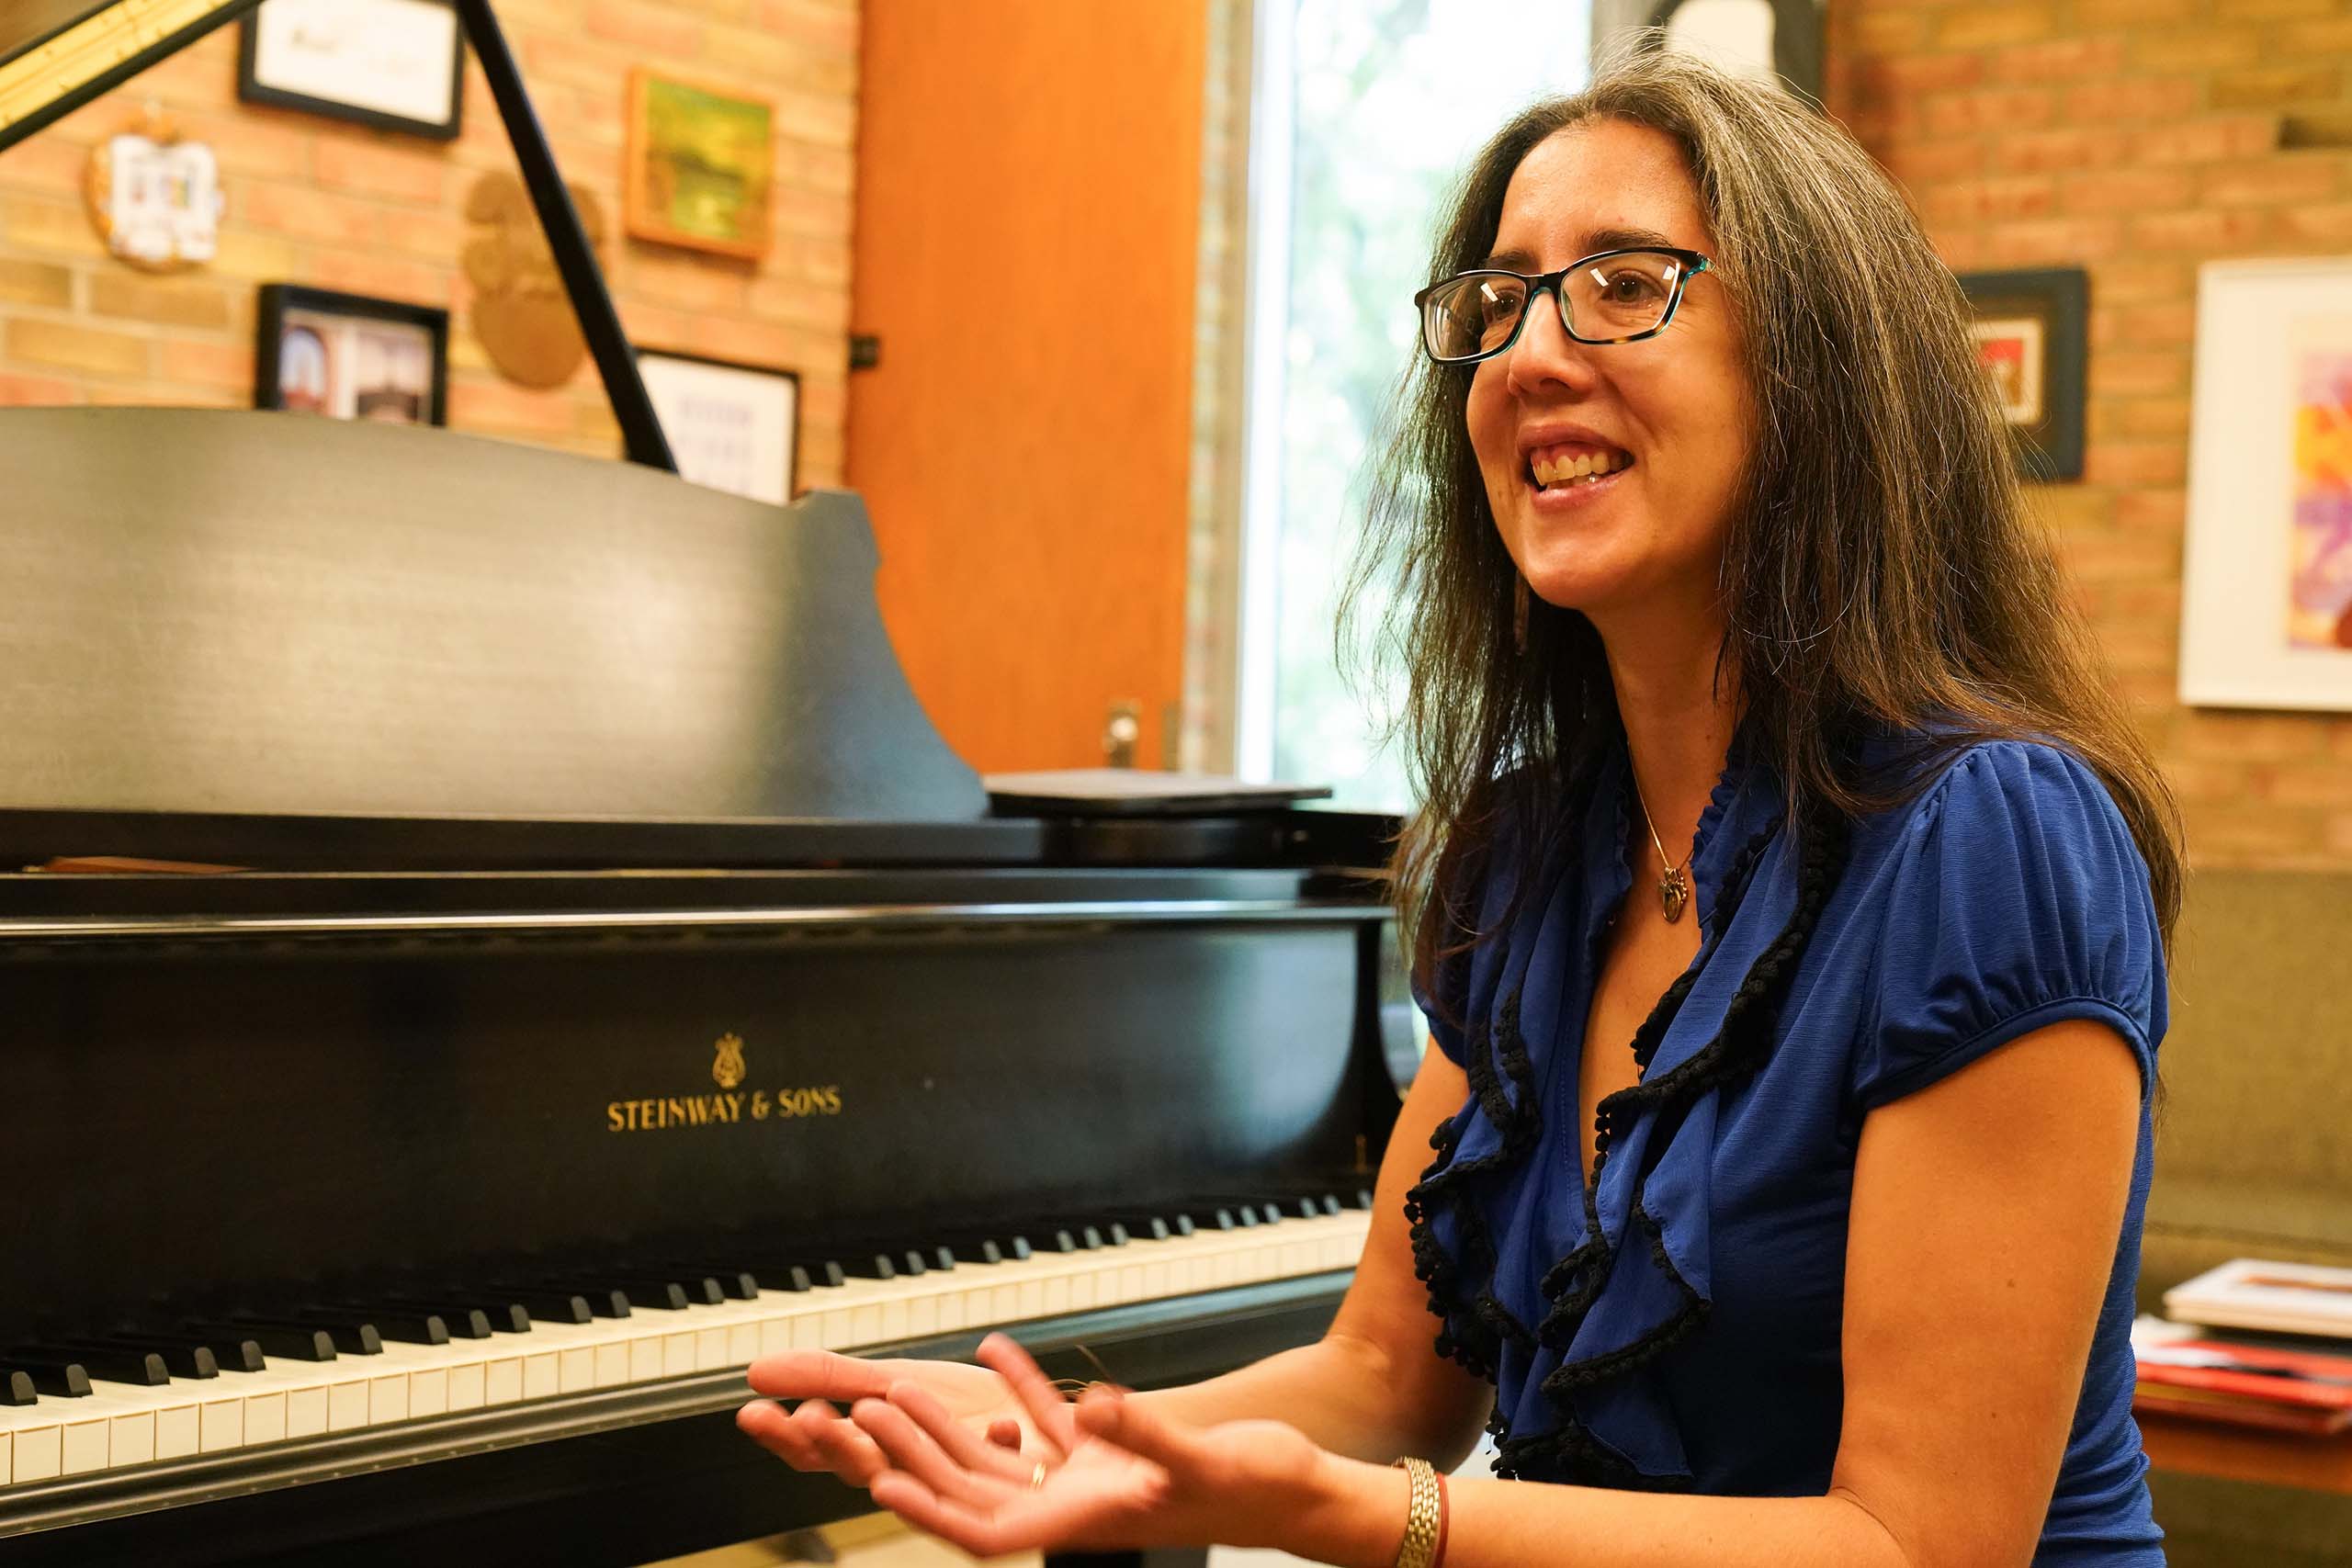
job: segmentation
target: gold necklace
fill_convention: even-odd
[[[1690,897],[1690,888],[1683,869],[1690,858],[1687,852],[1682,865],[1668,863],[1667,856],[1646,808],[1637,779],[1629,765],[1628,770],[1645,824],[1664,868],[1657,886],[1665,919],[1670,924],[1678,921]]]

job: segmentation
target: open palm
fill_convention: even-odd
[[[1114,1390],[1093,1390],[1078,1404],[1069,1442],[1055,1453],[1016,1451],[980,1437],[924,1383],[910,1379],[854,1404],[851,1418],[889,1462],[870,1483],[874,1499],[916,1525],[981,1557],[1030,1548],[1102,1548],[1208,1543],[1251,1545],[1268,1542],[1326,1456],[1297,1430],[1283,1423],[1254,1419],[1194,1429],[1159,1418]],[[1019,1390],[1029,1385],[1035,1364],[1012,1341],[993,1336],[979,1353]]]

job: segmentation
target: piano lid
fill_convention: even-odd
[[[13,0],[0,6],[0,150],[7,147],[206,33],[253,8],[259,0]]]
[[[905,682],[874,601],[876,548],[856,497],[820,491],[780,510],[643,468],[425,428],[250,412],[83,407],[11,410],[0,418],[0,469],[10,480],[0,536],[11,592],[0,619],[0,817],[62,812],[240,814],[429,818],[981,822],[988,804],[978,776],[940,739]],[[141,853],[112,834],[106,853]]]

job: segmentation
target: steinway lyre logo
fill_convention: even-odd
[[[721,1090],[731,1090],[743,1081],[746,1072],[741,1037],[730,1032],[720,1036],[716,1043],[717,1055],[711,1070],[713,1078]]]

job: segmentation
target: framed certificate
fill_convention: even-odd
[[[639,370],[683,479],[696,483],[780,506],[797,491],[797,373],[654,349],[639,349],[637,355]]]
[[[458,17],[447,0],[267,0],[243,20],[239,72],[239,96],[245,101],[292,108],[439,140],[452,140],[459,133],[462,101],[463,38]]]

